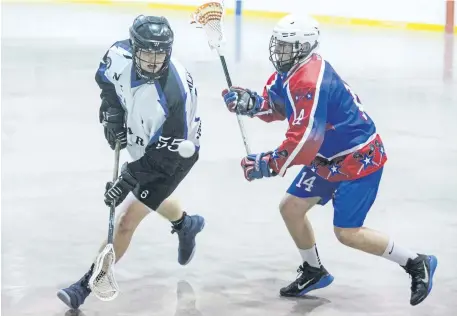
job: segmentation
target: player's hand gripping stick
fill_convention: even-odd
[[[222,96],[227,107],[229,111],[242,115],[252,117],[260,112],[263,99],[255,92],[252,92],[251,90],[240,87],[233,87],[233,85],[230,89],[226,89],[222,91]]]

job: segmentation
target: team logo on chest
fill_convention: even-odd
[[[145,146],[144,143],[144,139],[136,135],[135,138],[136,136],[134,143],[138,145],[143,147]],[[129,135],[134,135],[134,134],[131,128],[129,126],[127,129]]]

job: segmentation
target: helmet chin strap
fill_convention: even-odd
[[[148,71],[148,69],[143,68],[141,64],[143,60],[138,56],[136,51],[142,49],[134,48],[134,54],[133,65],[134,65],[137,76],[145,80],[146,80],[147,83],[151,83],[157,80],[166,75],[168,67],[170,61],[170,57],[165,58],[161,64],[161,67],[153,72],[152,71]],[[169,56],[171,56],[171,49],[168,55]]]
[[[297,60],[296,64],[294,66],[293,65],[289,71],[293,69],[296,65],[299,65],[307,62],[311,59],[312,55],[317,47],[318,46],[318,42],[316,41],[312,47],[302,56],[298,57]]]
[[[298,57],[298,62],[300,63],[308,60],[311,56],[314,51],[317,47],[318,46],[318,42],[316,41],[313,46],[312,46],[305,52],[304,52],[303,56]],[[308,42],[307,44],[309,44]]]
[[[157,75],[159,73],[166,70],[161,68],[159,71],[160,72],[150,72],[143,69],[138,69],[137,67],[136,71],[137,75],[143,79],[146,80],[147,83],[152,83],[156,81],[161,79],[165,74]]]

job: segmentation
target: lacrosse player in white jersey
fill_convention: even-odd
[[[114,182],[107,183],[104,199],[108,207],[115,201],[117,216],[114,233],[114,248],[117,261],[121,258],[127,249],[137,225],[152,211],[156,211],[170,221],[172,226],[172,233],[176,232],[179,240],[178,261],[182,266],[188,264],[194,255],[196,235],[204,228],[204,218],[198,215],[187,215],[176,201],[167,199],[188,173],[198,159],[199,139],[201,131],[201,122],[197,114],[197,93],[191,76],[181,64],[171,57],[174,35],[167,18],[139,15],[130,28],[130,39],[114,43],[104,56],[95,77],[96,81],[101,89],[100,121],[103,125],[105,137],[113,150],[117,141],[121,142],[121,149],[126,148],[131,159],[122,165],[118,179]],[[80,280],[57,293],[58,297],[68,306],[74,310],[80,307],[91,292],[88,282],[93,273],[94,263],[89,270]],[[196,152],[189,158],[182,158],[178,152],[178,144],[184,140],[190,140],[196,145]]]

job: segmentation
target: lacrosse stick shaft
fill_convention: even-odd
[[[237,119],[241,133],[247,155],[248,153],[248,156],[251,152],[247,139],[245,130],[243,122],[239,115],[237,113]],[[229,88],[232,87],[232,83],[228,69],[225,58],[225,56],[221,55],[219,55],[220,59],[224,72],[227,83]]]
[[[223,68],[227,83],[230,89],[231,86],[232,88],[232,82],[228,70],[226,62],[225,57],[226,56],[220,55],[220,60]]]
[[[107,243],[109,244],[113,244],[114,227],[115,207],[115,202],[114,200],[112,204],[110,207],[109,222],[108,237]],[[115,160],[113,172],[113,183],[117,180],[118,176],[119,163],[120,155],[120,142],[116,140],[115,151]]]
[[[204,28],[208,39],[208,43],[211,49],[216,49],[219,55],[220,59],[228,86],[230,89],[232,86],[232,82],[228,70],[223,51],[223,33],[222,20],[224,13],[224,0],[220,1],[211,0],[198,7],[196,11],[192,15],[192,23],[196,23]],[[237,118],[246,151],[248,155],[251,153],[247,140],[244,125],[241,117],[237,114]]]

